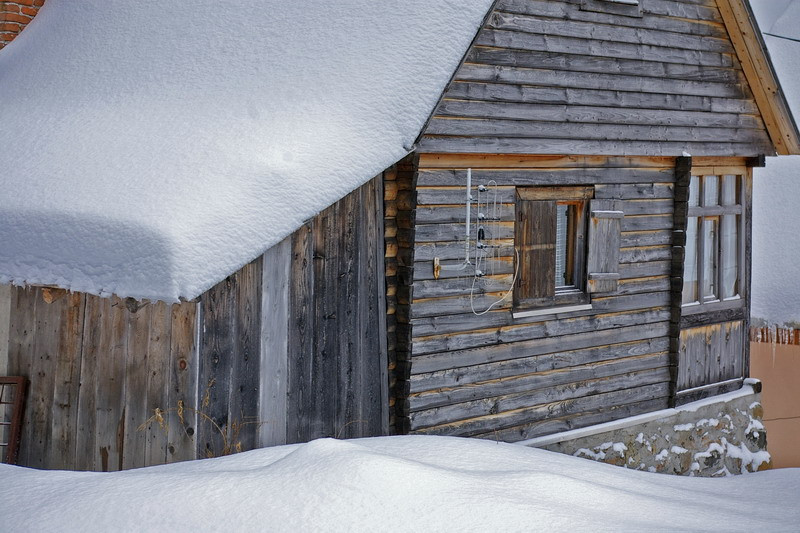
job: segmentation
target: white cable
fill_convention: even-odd
[[[470,293],[470,302],[472,311],[477,317],[487,313],[510,296],[513,292],[514,286],[516,282],[519,268],[519,253],[515,245],[514,249],[515,253],[515,271],[512,280],[511,286],[504,296],[491,304],[488,308],[481,312],[477,312],[474,308],[474,293],[475,283],[478,277],[474,275]]]

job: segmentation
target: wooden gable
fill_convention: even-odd
[[[738,156],[799,152],[796,130],[751,17],[742,0],[641,0],[635,11],[621,13],[617,3],[596,0],[589,5],[583,0],[499,0],[474,42],[418,143],[421,152],[639,155],[678,156],[687,151],[693,155]]]

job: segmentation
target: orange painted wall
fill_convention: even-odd
[[[751,364],[750,375],[763,381],[762,402],[764,409],[764,422],[767,429],[768,450],[772,456],[774,467],[778,468],[791,467],[800,467],[800,345],[792,344],[774,344],[770,342],[751,342]]]

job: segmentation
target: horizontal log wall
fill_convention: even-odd
[[[457,156],[422,154],[416,188],[414,265],[408,321],[399,323],[397,331],[411,334],[408,394],[401,402],[407,409],[411,433],[474,436],[514,441],[667,407],[670,388],[670,290],[673,195],[675,171],[673,158],[653,158],[466,156]],[[479,313],[502,297],[510,287],[514,272],[514,185],[593,185],[595,198],[619,199],[623,210],[619,288],[616,292],[593,297],[591,310],[516,319],[512,318],[510,297],[482,316],[472,313],[470,300]],[[442,270],[439,279],[434,279],[433,264],[435,257],[443,264],[456,264],[463,259],[464,198],[467,166],[472,167],[472,187],[496,181],[502,219],[491,243],[500,245],[497,259],[485,268],[489,274],[477,280],[471,299],[472,276],[454,270]]]
[[[391,434],[404,433],[408,431],[408,421],[407,410],[404,404],[397,401],[407,395],[409,375],[408,352],[410,341],[408,334],[408,314],[409,296],[413,266],[413,224],[414,182],[417,165],[417,155],[410,155],[391,168],[384,172],[384,219],[385,251],[387,350],[389,377],[389,429]]]
[[[631,10],[608,2],[592,2],[601,9],[584,10],[585,0],[500,0],[466,57],[429,124],[420,143],[422,151],[549,154],[674,155],[740,156],[775,153],[714,0],[640,0],[640,16],[631,16]]]

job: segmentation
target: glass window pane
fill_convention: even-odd
[[[701,178],[698,176],[691,176],[689,191],[689,197],[688,204],[691,208],[691,206],[699,206],[699,183]]]
[[[687,221],[686,240],[682,300],[683,304],[693,303],[698,301],[697,262],[697,255],[698,217],[689,217]]]
[[[739,190],[739,176],[733,175],[725,175],[723,178],[721,192],[722,205],[728,206],[740,204],[738,192]]]
[[[718,205],[719,192],[718,183],[718,176],[703,176],[703,206],[713,206]]]
[[[572,277],[567,273],[568,244],[569,216],[569,205],[559,204],[557,207],[557,222],[556,226],[555,283],[556,287],[562,287],[568,285],[568,279]]]
[[[717,278],[718,274],[717,270],[718,244],[718,219],[714,217],[705,217],[703,225],[703,243],[704,247],[702,260],[703,268],[703,277],[702,290],[703,301],[717,300]]]
[[[722,298],[730,298],[735,296],[739,293],[738,272],[739,238],[738,233],[739,217],[736,215],[726,215],[722,217],[720,238],[721,254],[721,285]]]

